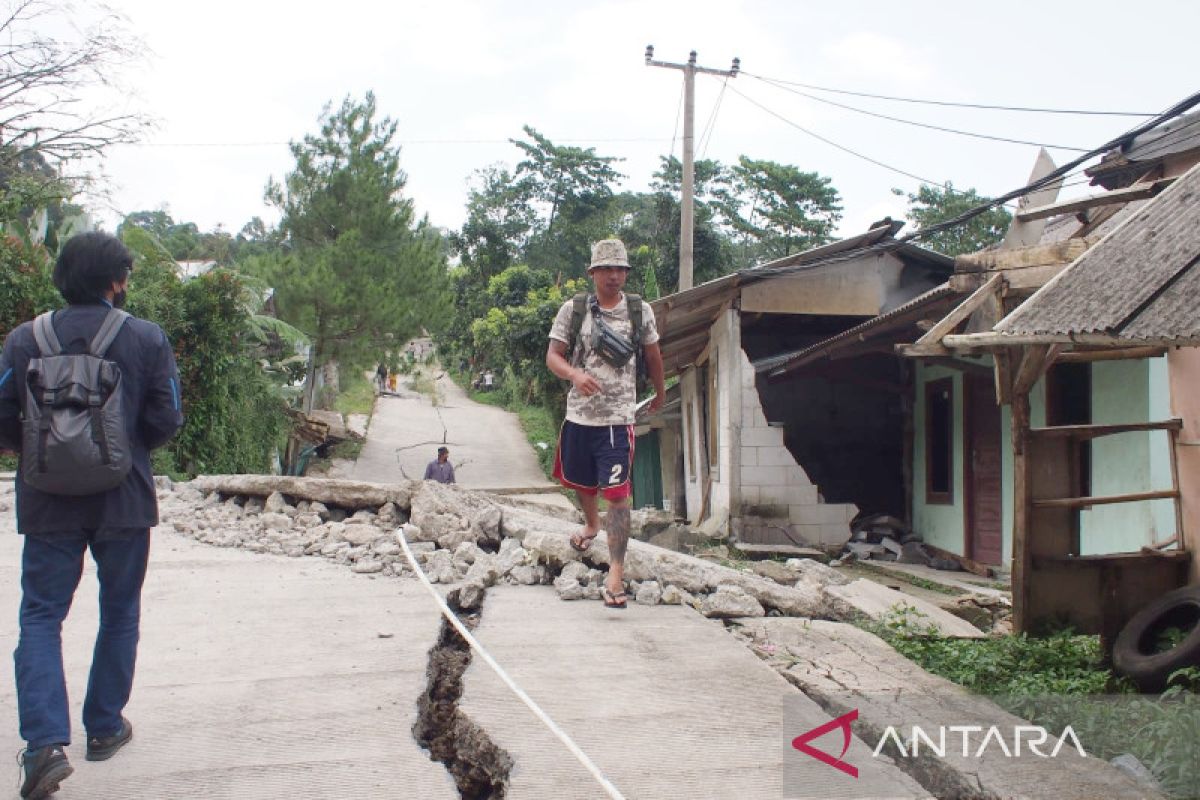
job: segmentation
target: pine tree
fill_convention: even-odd
[[[278,261],[271,273],[279,316],[307,334],[312,342],[305,407],[313,407],[314,373],[332,362],[348,367],[367,366],[425,328],[436,329],[444,320],[448,297],[445,255],[440,234],[424,220],[415,223],[412,201],[402,196],[407,177],[399,167],[400,150],[393,142],[398,124],[388,118],[376,121],[376,100],[370,92],[361,103],[347,98],[335,113],[327,106],[321,117],[321,133],[290,144],[296,167],[279,183],[271,180],[265,197],[282,212],[280,230],[286,255]]]

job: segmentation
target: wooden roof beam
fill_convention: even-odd
[[[1132,201],[1153,198],[1176,179],[1171,177],[1085,197],[1036,207],[1017,212],[1016,219],[1025,222],[1076,212],[1099,206],[1128,203]]]

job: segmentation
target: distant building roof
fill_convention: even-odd
[[[1122,148],[1105,153],[1099,164],[1085,170],[1085,174],[1092,178],[1092,185],[1101,185],[1108,189],[1122,188],[1129,185],[1150,170],[1185,153],[1200,150],[1200,110],[1180,117],[1135,138]]]
[[[204,274],[216,267],[218,263],[214,260],[182,260],[176,262],[178,271],[181,278],[185,279],[194,278]]]
[[[1196,311],[1196,298],[1200,297],[1200,165],[1196,165],[1155,199],[1149,201],[995,327],[998,333],[1025,336],[1064,336],[1094,334],[1129,343],[1200,343],[1200,316]]]

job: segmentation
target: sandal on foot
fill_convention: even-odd
[[[601,592],[604,604],[606,608],[626,610],[627,608],[628,594],[623,590],[613,594],[606,586],[601,588]]]
[[[581,532],[577,532],[571,535],[569,542],[572,548],[578,552],[583,553],[589,550],[599,531],[591,536],[584,536]]]

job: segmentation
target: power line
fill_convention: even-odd
[[[1133,128],[1083,155],[1020,188],[978,205],[950,219],[895,239],[850,252],[834,255],[799,265],[755,268],[755,274],[779,274],[826,265],[860,257],[865,254],[890,251],[912,243],[918,242],[942,231],[959,226],[992,209],[1034,192],[1070,174],[1091,158],[1127,144],[1137,137],[1186,112],[1200,103],[1200,92],[1188,96],[1154,118]]]
[[[730,87],[733,92],[751,104],[811,137],[849,154],[888,170],[929,185],[936,186],[944,186],[941,182],[931,180],[883,162],[839,144],[800,125],[756,101],[735,88]]]
[[[1087,152],[1085,148],[1016,139],[973,132],[904,119],[859,108],[823,98],[788,87],[781,82],[751,76],[767,84],[815,101],[874,117],[913,126],[970,137],[1000,142],[1082,152]]]
[[[680,97],[677,106],[677,113],[671,141],[671,146],[670,157],[674,157],[675,146],[678,135],[680,121],[684,100],[685,89],[681,83]]]
[[[726,77],[722,84],[721,90],[717,98],[704,131],[701,136],[702,143],[702,159],[706,156],[708,147],[715,127],[715,123],[729,79]]]
[[[743,73],[762,80],[786,84],[819,91],[906,103],[1005,111],[1081,115],[1143,117],[1154,117],[1154,112],[1131,112],[1049,108],[997,105],[911,98],[854,91],[766,77],[743,71]]]

